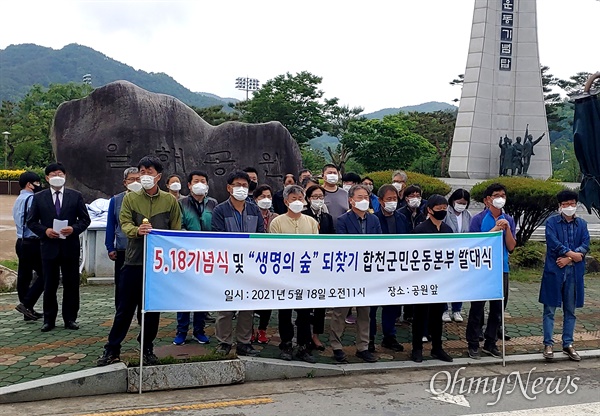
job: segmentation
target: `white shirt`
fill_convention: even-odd
[[[462,221],[462,211],[461,213],[457,213],[456,217],[457,221],[457,231],[458,233],[462,233],[463,232],[462,229],[463,226]]]
[[[65,190],[64,186],[59,189],[60,190],[56,190],[53,188],[51,188],[52,194],[52,199],[54,204],[56,204],[56,202],[57,192],[61,192],[58,195],[58,196],[60,203],[61,208],[63,204],[64,188]]]

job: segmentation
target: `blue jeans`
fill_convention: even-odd
[[[576,322],[575,309],[575,279],[573,267],[567,266],[565,273],[565,279],[562,286],[562,298],[563,320],[562,342],[563,348],[567,347],[573,343],[573,335]],[[556,307],[544,305],[543,314],[543,323],[544,345],[553,345],[554,316],[555,316]]]
[[[395,322],[400,313],[400,305],[386,305],[382,307],[382,331],[385,338],[395,338],[396,334]],[[369,339],[374,340],[376,335],[377,329],[376,315],[378,306],[371,306],[370,313],[370,322]]]
[[[206,312],[194,312],[193,321],[194,335],[200,334],[204,334]],[[190,321],[190,312],[177,312],[177,332],[186,333],[188,332]]]
[[[461,302],[453,302],[451,303],[452,307],[452,312],[461,312],[462,307],[463,303]],[[448,311],[448,305],[446,302],[444,305],[444,312]]]

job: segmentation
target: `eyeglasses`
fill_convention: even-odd
[[[241,187],[248,188],[249,186],[249,184],[244,182],[245,183],[241,183],[237,182],[236,183],[232,183],[231,186],[234,187]]]
[[[65,176],[63,172],[52,172],[47,175],[50,177],[63,177]]]

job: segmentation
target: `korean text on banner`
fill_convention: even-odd
[[[146,238],[145,267],[145,311],[217,311],[304,308],[432,303],[502,299],[503,248],[501,232],[488,233],[417,235],[306,235],[215,233],[153,230]]]

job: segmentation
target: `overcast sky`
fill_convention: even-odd
[[[210,92],[223,97],[245,98],[245,92],[234,89],[235,77],[251,76],[263,82],[285,72],[295,73],[304,70],[323,77],[322,88],[327,98],[338,97],[342,104],[364,107],[367,112],[431,101],[449,101],[460,96],[460,87],[451,87],[448,83],[465,69],[471,26],[474,0],[413,0],[359,1],[315,0],[243,1],[239,0],[149,1],[52,1],[1,0],[0,50],[11,44],[33,43],[57,49],[71,43],[86,45],[134,68],[150,72],[164,72],[192,91]],[[597,27],[600,17],[600,0],[539,0],[538,5],[538,31],[541,63],[549,66],[554,75],[565,78],[580,71],[594,72],[599,70]]]

